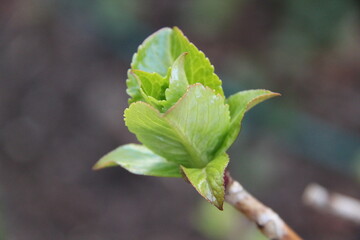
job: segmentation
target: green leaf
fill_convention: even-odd
[[[170,51],[166,50],[170,48],[170,38],[172,33],[172,29],[168,28],[163,28],[153,34],[146,39],[139,47],[137,53],[134,54],[131,65],[132,69],[136,69],[151,73],[156,73],[161,76],[165,77],[167,73],[170,66],[172,65],[173,61]],[[132,75],[130,73],[130,69],[128,72],[128,78],[126,82],[127,86],[127,92],[130,97],[129,104],[139,101],[144,101],[143,95],[141,93],[141,82]]]
[[[241,123],[245,113],[253,107],[258,104],[270,98],[281,95],[267,90],[259,89],[261,90],[252,90],[242,91],[230,96],[227,100],[228,105],[229,103],[230,109],[231,123],[229,132],[222,146],[219,150],[219,153],[224,152],[231,146],[236,139],[240,131],[241,127]]]
[[[157,73],[161,76],[165,77],[169,69],[180,55],[187,52],[189,56],[185,64],[185,71],[188,82],[190,84],[200,83],[211,88],[217,93],[223,96],[223,92],[220,79],[214,72],[214,68],[211,64],[208,58],[205,57],[204,53],[198,50],[183,34],[177,27],[173,28],[164,28],[156,32],[147,38],[140,46],[137,53],[133,57],[131,67],[132,69],[136,69],[151,73]],[[135,86],[139,83],[130,78],[127,80],[128,87],[132,87],[132,91],[127,91],[132,98],[140,99],[140,91],[134,91]],[[129,102],[135,102],[135,100],[130,100]]]
[[[129,69],[127,75],[128,75],[128,79],[126,81],[127,86],[127,90],[126,91],[129,96],[131,96],[131,98],[129,98],[128,103],[130,104],[134,102],[140,101],[144,101],[144,99],[141,92],[141,83],[137,77],[132,73],[131,69]]]
[[[179,166],[177,164],[170,162],[163,158],[155,154],[150,150],[144,146],[136,144],[128,144],[119,147],[109,153],[103,157],[95,164],[94,168],[95,170],[119,165],[126,169],[130,172],[135,174],[152,176],[167,177],[181,177]]]
[[[162,76],[166,76],[168,69],[173,63],[174,61],[181,53],[174,57],[170,52],[171,44],[171,37],[173,34],[173,30],[170,28],[162,28],[148,37],[139,47],[137,53],[134,54],[131,65],[131,69],[138,69],[147,72],[151,73],[156,72]]]
[[[225,192],[224,183],[224,173],[229,161],[228,155],[224,153],[216,158],[210,162],[203,168],[188,168],[181,166],[181,168],[189,181],[201,195],[211,203],[221,210],[223,209],[224,196]]]
[[[168,88],[169,82],[168,76],[163,77],[157,73],[149,73],[144,71],[138,70],[131,70],[131,72],[137,76],[141,84],[141,87],[146,95],[154,98],[158,100],[164,100],[165,98],[165,90]]]
[[[165,107],[168,108],[172,106],[184,95],[187,90],[189,83],[188,83],[184,67],[185,59],[187,53],[182,53],[174,63],[171,70],[171,73],[169,81],[169,88],[165,90],[167,91],[165,92],[166,98]]]
[[[172,36],[171,47],[172,56],[176,58],[176,57],[185,52],[189,55],[185,63],[185,69],[187,77],[189,84],[200,83],[211,88],[218,94],[224,96],[223,91],[221,85],[221,81],[218,76],[214,72],[214,68],[213,66],[203,52],[197,49],[195,45],[190,42],[184,35],[178,27],[174,27]]]
[[[140,142],[141,142],[155,153],[171,161],[186,167],[203,167],[211,160],[212,160],[217,149],[224,139],[229,127],[230,121],[230,117],[228,105],[224,104],[224,97],[215,94],[211,89],[205,87],[200,84],[189,86],[186,94],[171,108],[167,112],[163,114],[148,104],[143,102],[138,102],[131,104],[129,108],[125,111],[125,122],[131,132],[135,134]]]
[[[136,98],[130,99],[129,101],[130,105],[132,102],[143,101],[148,103],[153,106],[159,110],[163,109],[163,107],[167,100],[162,100],[163,96],[164,96],[164,92],[168,84],[168,77],[162,77],[156,73],[149,73],[139,70],[130,70],[128,74],[129,78],[128,81],[137,82],[138,89],[136,89]],[[169,75],[170,77],[170,72]]]

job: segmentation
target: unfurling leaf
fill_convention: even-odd
[[[183,54],[178,57],[178,58],[174,63],[171,69],[171,72],[169,80],[169,88],[166,89],[165,94],[166,98],[165,107],[167,109],[174,105],[185,93],[189,85],[185,72],[184,66],[187,53],[183,53]]]
[[[155,72],[156,73],[149,73],[144,71],[138,70],[131,70],[131,73],[138,77],[139,81],[141,82],[141,86],[144,92],[147,96],[150,96],[158,100],[165,100],[165,91],[168,87],[169,83],[168,76],[164,77]]]
[[[180,55],[187,53],[189,56],[184,64],[184,69],[188,84],[200,83],[211,88],[218,94],[223,95],[223,91],[221,86],[221,82],[219,78],[214,72],[214,68],[211,64],[208,58],[191,43],[189,41],[178,28],[165,28],[161,29],[147,38],[140,46],[136,54],[134,54],[131,65],[132,70],[133,69],[139,70],[150,73],[156,73],[163,77],[167,76],[169,70]],[[131,97],[129,103],[135,102],[141,99],[141,95],[140,90],[142,81],[139,82],[130,76],[128,76],[127,84],[129,89],[127,92]]]

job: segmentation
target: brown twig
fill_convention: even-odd
[[[230,172],[226,172],[225,179],[226,193],[225,197],[225,201],[227,202],[245,215],[247,218],[255,223],[264,235],[273,240],[302,240],[302,238],[297,235],[273,210],[263,204],[246,191],[237,181],[233,180],[229,173]]]

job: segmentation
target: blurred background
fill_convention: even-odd
[[[124,125],[122,114],[127,105],[125,81],[131,58],[137,47],[148,35],[164,26],[179,26],[192,42],[205,52],[216,67],[216,72],[222,80],[226,96],[243,89],[263,88],[282,93],[282,97],[273,99],[256,107],[246,116],[240,136],[230,151],[232,175],[252,193],[275,210],[305,239],[360,240],[360,226],[346,220],[304,206],[301,195],[308,183],[318,182],[327,188],[360,199],[360,2],[348,0],[268,0],[191,0],[177,1],[149,0],[2,0],[0,12],[0,240],[73,240],[162,239],[255,240],[265,239],[244,217],[225,205],[225,212],[218,211],[204,200],[184,180],[135,176],[118,167],[95,172],[90,169],[101,156],[119,145],[137,141]]]

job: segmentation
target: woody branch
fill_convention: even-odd
[[[230,176],[229,172],[226,172],[225,179],[225,184],[226,190],[225,201],[227,202],[241,212],[250,220],[255,223],[261,232],[270,239],[275,240],[301,240],[302,238],[297,235],[279,216],[278,214],[255,198],[250,194],[242,187],[240,183],[235,180]]]

